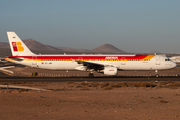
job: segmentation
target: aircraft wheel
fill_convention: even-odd
[[[94,77],[94,74],[93,73],[89,73],[89,77],[92,77],[90,78]]]
[[[156,73],[156,77],[159,77],[158,73],[157,75]]]

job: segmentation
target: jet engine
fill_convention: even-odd
[[[104,74],[107,75],[115,75],[113,76],[117,75],[118,71],[117,67],[113,67],[109,66],[108,67],[104,67]]]

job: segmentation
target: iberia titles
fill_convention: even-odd
[[[118,57],[114,56],[109,56],[105,57],[105,59],[118,59]]]

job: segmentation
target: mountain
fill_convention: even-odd
[[[0,57],[11,56],[12,55],[11,52],[10,48],[1,48],[0,46]]]
[[[91,50],[83,49],[76,49],[65,47],[56,47],[56,48],[63,50],[63,52],[70,53],[97,53],[95,54],[100,53],[100,54],[111,53],[127,53],[117,48],[110,44],[104,44],[100,46]]]
[[[60,49],[47,45],[43,44],[32,39],[25,39],[27,40],[23,40],[23,41],[27,46],[30,50],[41,50],[52,51],[56,51],[60,50]],[[0,42],[0,48],[10,48],[9,43]]]
[[[72,54],[93,53],[99,54],[112,53],[110,54],[115,53],[125,53],[125,52],[117,48],[110,44],[105,44],[91,50],[83,49],[76,49],[65,47],[55,47],[43,44],[32,39],[25,39],[27,40],[23,40],[23,41],[31,51],[37,54],[41,53],[42,54],[60,54],[65,53]],[[0,56],[10,56],[11,54],[10,50],[9,43],[0,42]]]
[[[60,50],[60,49],[47,45],[45,45],[32,39],[27,39],[22,41],[27,45],[29,49],[34,50],[41,50],[52,51],[56,51]]]
[[[148,53],[154,54],[155,53],[160,54],[160,52],[158,51],[152,51]]]
[[[60,49],[64,52],[69,53],[89,53],[90,51],[86,49],[77,49],[66,47],[55,47],[59,49]]]
[[[0,43],[0,48],[10,48],[9,43],[1,42]]]
[[[58,54],[63,53],[62,50],[48,45],[43,44],[32,39],[25,39],[27,40],[23,40],[23,41],[31,51],[37,54],[41,53],[42,54]],[[9,56],[11,56],[11,53],[9,43],[0,42],[0,57]]]
[[[125,53],[125,52],[117,48],[110,44],[104,44],[100,46],[91,50],[91,52],[96,53]]]

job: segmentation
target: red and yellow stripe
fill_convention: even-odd
[[[156,55],[143,55],[127,56],[119,56],[113,55],[115,56],[109,55],[111,56],[10,56],[12,57],[10,58],[4,58],[6,59],[4,60],[11,61],[15,61],[14,59],[10,59],[12,58],[16,58],[16,59],[20,58],[24,58],[24,61],[69,61],[73,60],[90,61],[148,61],[154,57]]]

